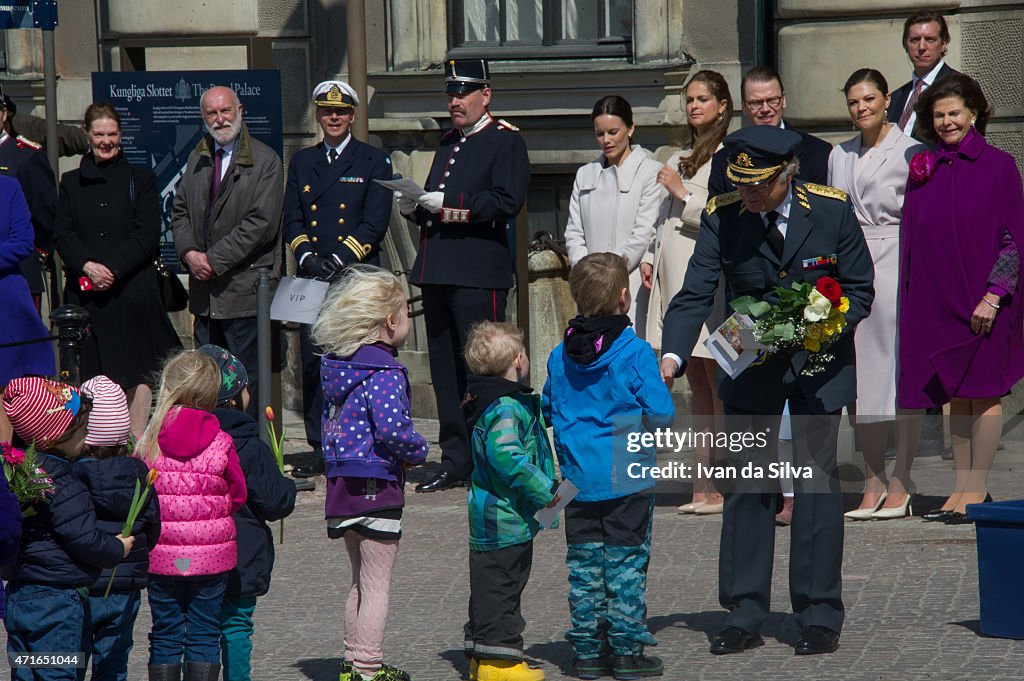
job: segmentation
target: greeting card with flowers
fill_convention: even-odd
[[[808,376],[820,373],[834,357],[828,350],[846,326],[845,314],[849,309],[849,299],[842,295],[842,287],[835,279],[825,276],[818,279],[815,284],[794,282],[790,288],[775,287],[779,302],[772,304],[745,295],[730,302],[733,309],[754,319],[754,338],[771,354],[782,351],[791,353],[802,350],[809,351],[809,359],[801,373]]]
[[[35,504],[43,501],[54,492],[54,485],[52,480],[43,469],[38,466],[36,449],[34,443],[25,450],[16,449],[8,442],[0,443],[0,453],[4,474],[10,489],[18,498],[22,511],[22,515],[26,518],[36,514]]]

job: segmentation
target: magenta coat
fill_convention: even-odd
[[[898,406],[913,409],[941,406],[954,398],[983,399],[1003,396],[1024,374],[1024,313],[1019,254],[1016,258],[1018,277],[992,272],[1001,254],[1013,253],[1013,245],[1024,249],[1024,189],[1013,157],[991,145],[973,128],[955,148],[940,144],[933,154],[937,162],[932,176],[922,183],[913,182],[913,164],[905,198],[902,223],[898,334]],[[974,334],[969,327],[973,311],[989,289],[1007,290],[990,333]]]

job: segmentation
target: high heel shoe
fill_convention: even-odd
[[[724,507],[724,502],[715,504],[705,503],[695,510],[695,515],[714,515],[723,513]]]
[[[683,514],[692,514],[696,513],[698,509],[706,504],[706,502],[690,502],[692,503],[685,504],[678,507],[678,511]]]
[[[883,492],[873,508],[861,509],[857,509],[844,513],[844,517],[852,520],[859,521],[868,520],[872,519],[872,515],[879,509],[886,499],[887,492]]]
[[[912,514],[912,507],[911,502],[912,494],[908,492],[904,501],[900,506],[891,508],[880,508],[871,514],[871,519],[880,520],[896,519],[906,517]]]

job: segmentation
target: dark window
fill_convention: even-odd
[[[451,56],[484,56],[500,59],[603,57],[630,57],[633,26],[633,0],[449,0],[452,40]]]

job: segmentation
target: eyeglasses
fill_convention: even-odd
[[[781,96],[777,96],[759,100],[751,100],[743,102],[750,111],[756,112],[766,105],[774,111],[780,107],[783,97]]]

